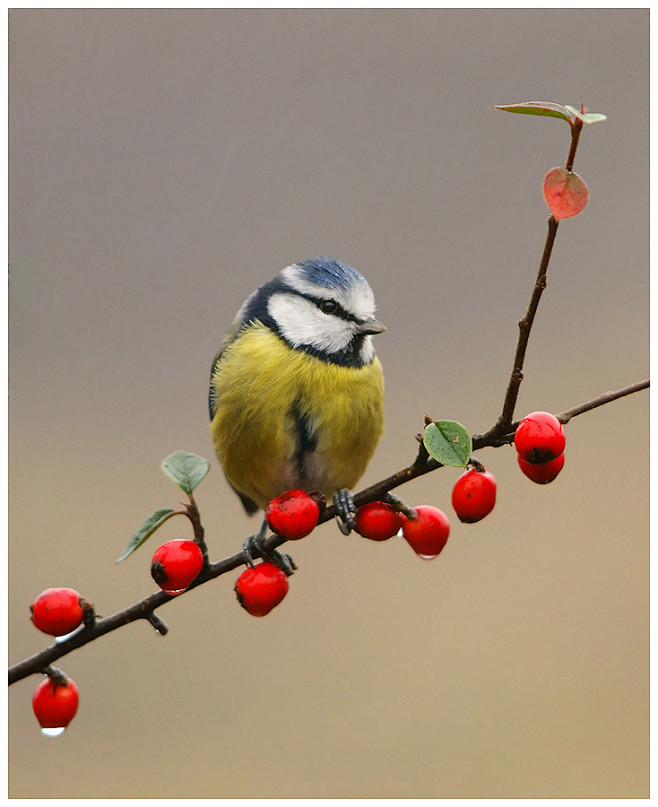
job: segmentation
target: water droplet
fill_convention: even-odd
[[[70,632],[66,634],[59,636],[55,637],[55,643],[62,643],[66,641],[74,635],[80,632],[84,629],[84,625],[81,625]]]
[[[61,735],[65,731],[66,727],[46,727],[41,729],[41,733],[45,736],[52,737],[56,737]]]
[[[429,555],[430,554],[422,554],[418,553],[418,557],[424,560],[429,561],[430,561],[438,557],[438,553]]]

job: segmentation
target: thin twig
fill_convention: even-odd
[[[576,118],[571,125],[571,141],[569,154],[565,166],[566,170],[570,172],[573,170],[573,166],[581,132],[583,126],[583,122],[580,118]]]
[[[530,301],[524,317],[518,323],[519,333],[512,371],[510,377],[500,417],[494,429],[496,434],[500,435],[510,430],[522,379],[524,362],[530,334],[541,297],[546,285],[546,276],[558,228],[559,222],[551,215],[548,220],[548,230],[543,253]]]
[[[651,380],[647,379],[616,391],[612,391],[604,393],[593,399],[571,409],[556,415],[557,419],[563,424],[568,423],[572,418],[576,416],[633,393],[649,388]]]
[[[513,365],[500,416],[492,431],[492,436],[500,437],[510,432],[516,404],[521,383],[523,379],[523,368],[530,334],[541,296],[546,287],[546,280],[548,268],[558,228],[559,222],[552,214],[548,220],[548,230],[543,252],[535,283],[529,304],[524,317],[518,322],[519,332]],[[571,135],[570,148],[565,166],[568,171],[572,171],[583,123],[581,119],[575,118],[571,125]]]

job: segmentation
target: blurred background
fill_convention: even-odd
[[[558,412],[648,376],[648,260],[649,10],[162,10],[18,9],[9,12],[10,144],[10,491],[9,661],[14,663],[51,643],[29,623],[28,604],[47,586],[72,586],[107,616],[153,592],[149,559],[160,542],[189,535],[186,523],[173,521],[123,565],[114,561],[138,525],[157,507],[175,507],[182,495],[158,470],[162,458],[180,447],[209,457],[213,469],[197,493],[213,561],[235,552],[254,529],[219,471],[206,425],[209,365],[235,312],[248,294],[292,261],[324,253],[355,266],[371,281],[387,331],[375,341],[387,375],[386,432],[362,483],[369,484],[411,463],[425,412],[483,432],[499,415],[517,337],[544,243],[547,213],[540,189],[545,171],[566,161],[570,130],[563,121],[499,113],[493,105],[539,99],[590,107],[609,119],[584,130],[575,166],[591,188],[589,207],[560,225],[547,286],[532,336],[516,416],[538,408]],[[231,573],[161,608],[171,633],[160,639],[146,622],[125,627],[59,661],[81,690],[80,712],[62,738],[42,738],[29,703],[38,678],[20,681],[9,690],[11,798],[295,798],[648,797],[648,394],[643,392],[573,419],[567,429],[566,468],[553,484],[538,487],[520,474],[512,448],[481,451],[478,457],[498,479],[498,506],[481,524],[460,525],[449,503],[456,470],[435,472],[397,490],[409,504],[435,504],[453,518],[450,540],[438,560],[424,563],[398,538],[378,545],[325,525],[290,550],[299,567],[286,600],[265,619],[252,618],[236,605]]]

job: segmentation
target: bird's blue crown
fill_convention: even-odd
[[[324,256],[317,257],[299,262],[294,265],[301,275],[311,282],[330,290],[344,290],[350,287],[367,282],[359,272],[335,259]]]

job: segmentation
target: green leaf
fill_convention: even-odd
[[[590,125],[599,122],[607,120],[607,116],[603,114],[597,113],[588,113],[583,114],[583,121],[585,125]]]
[[[565,105],[565,108],[571,113],[574,118],[579,118],[580,120],[584,120],[584,113],[579,110],[571,105]]]
[[[159,509],[146,519],[130,539],[116,562],[116,564],[126,559],[148,539],[175,511],[171,509]]]
[[[510,112],[521,114],[556,117],[564,120],[571,124],[573,123],[574,117],[571,111],[574,107],[567,107],[552,102],[534,101],[531,101],[522,103],[510,105],[496,105],[494,108]]]
[[[565,105],[565,108],[571,113],[574,118],[578,118],[586,125],[590,125],[597,122],[603,121],[607,119],[605,115],[598,113],[592,113],[580,110],[570,105]]]
[[[211,469],[206,459],[198,455],[181,450],[171,454],[162,461],[161,467],[164,473],[186,493],[190,495]]]
[[[472,442],[470,434],[459,422],[444,420],[434,422],[427,425],[424,431],[423,442],[430,456],[443,465],[454,467],[465,467],[470,457],[472,450]]]

